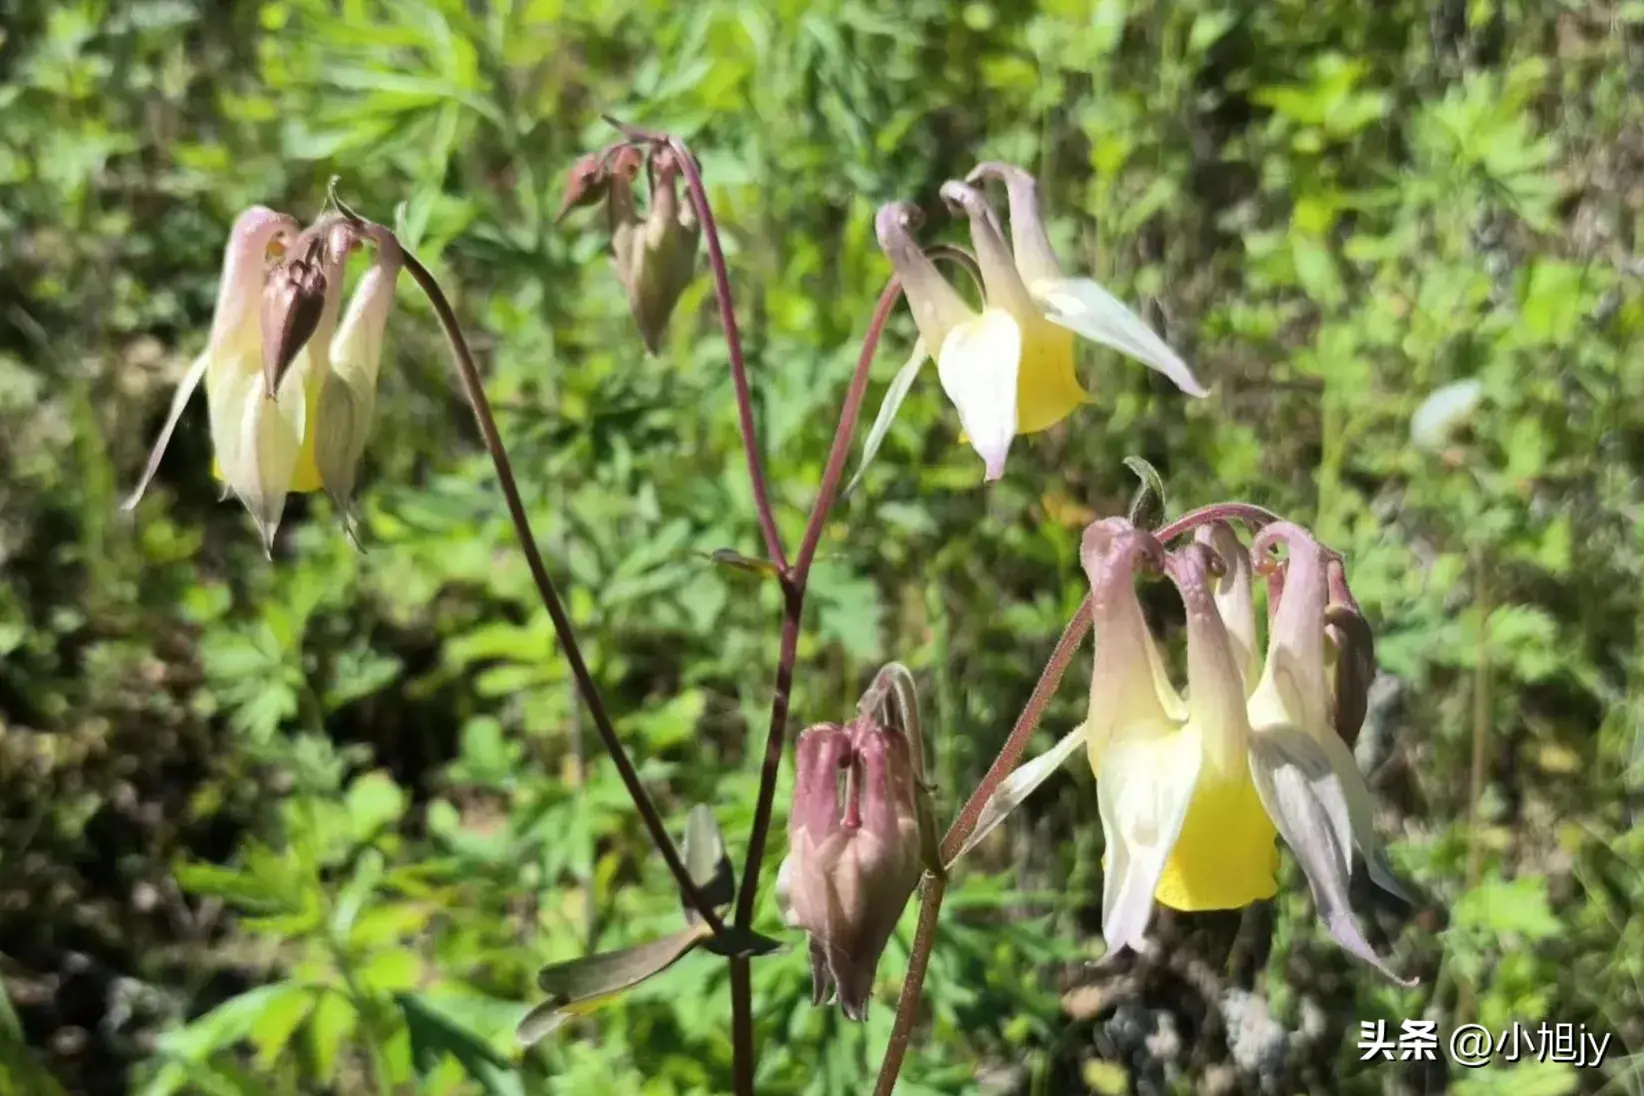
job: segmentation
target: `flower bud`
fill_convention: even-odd
[[[673,309],[694,275],[700,227],[691,202],[681,204],[676,184],[681,169],[671,152],[664,150],[653,156],[649,214],[641,220],[633,200],[633,183],[639,167],[639,153],[625,148],[616,156],[609,174],[609,209],[616,273],[628,296],[630,308],[648,351],[656,355]]]
[[[778,891],[786,922],[809,933],[814,1002],[821,1005],[836,993],[843,1011],[849,1019],[865,1019],[877,963],[921,874],[915,774],[908,739],[864,714],[845,727],[823,723],[801,733],[797,747],[797,777],[789,828],[790,849],[780,872]]]
[[[296,357],[316,331],[325,307],[327,279],[319,257],[323,244],[322,236],[305,233],[306,247],[301,251],[294,251],[285,261],[271,270],[264,284],[261,303],[262,361],[266,395],[272,399],[279,390],[280,383]]]
[[[1332,698],[1334,728],[1349,747],[1354,745],[1367,714],[1369,690],[1376,674],[1373,632],[1348,587],[1342,560],[1333,557],[1327,565],[1328,598],[1325,633],[1330,641],[1333,655]]]
[[[556,224],[561,222],[574,210],[594,205],[608,197],[609,173],[604,153],[590,153],[578,159],[571,169],[567,182],[564,198],[555,219]]]

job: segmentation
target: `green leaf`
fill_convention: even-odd
[[[359,981],[366,990],[389,992],[409,989],[418,984],[423,972],[423,960],[412,948],[386,948],[374,954],[363,964],[358,973]]]
[[[526,1096],[523,1082],[518,1072],[487,1043],[455,1020],[430,999],[423,996],[403,993],[394,997],[405,1019],[410,1038],[412,1061],[420,1081],[426,1079],[447,1055],[455,1059],[489,1096]]]
[[[710,553],[703,553],[704,557],[717,565],[761,577],[772,578],[778,576],[779,571],[775,564],[765,559],[750,557],[730,548],[719,548]]]
[[[185,1084],[206,1092],[236,1092],[236,1086],[205,1066],[211,1056],[261,1032],[271,1039],[288,1018],[294,989],[307,997],[308,988],[289,982],[281,982],[255,988],[231,999],[182,1028],[162,1034],[155,1043],[160,1056],[176,1068],[162,1068],[143,1096],[167,1096],[182,1089]],[[239,1093],[248,1091],[241,1085]]]
[[[5,992],[4,983],[0,981],[0,1096],[64,1096],[64,1090],[46,1069],[35,1060],[23,1037],[21,1026]]]
[[[250,1041],[257,1047],[257,1060],[259,1068],[265,1071],[272,1069],[296,1031],[313,1010],[319,995],[313,988],[294,981],[287,981],[279,985],[280,992],[267,1001],[263,1011],[253,1024],[249,1033]]]
[[[573,1017],[592,1010],[616,995],[664,971],[713,934],[706,924],[699,923],[666,937],[629,948],[547,966],[538,971],[538,986],[550,996],[548,1000],[533,1010],[522,1020],[516,1033],[519,1043],[529,1046],[548,1036]]]
[[[1459,1079],[1447,1090],[1450,1096],[1562,1096],[1579,1091],[1581,1087],[1578,1070],[1568,1062],[1527,1061],[1515,1067],[1503,1069],[1492,1065]]]
[[[408,803],[406,794],[386,771],[378,770],[360,775],[350,786],[346,797],[351,833],[356,842],[363,843],[372,839],[380,831],[397,823],[405,812]]]
[[[335,1074],[342,1043],[351,1037],[358,1024],[359,1015],[352,1001],[340,991],[325,991],[314,1007],[311,1020],[306,1029],[315,1078],[321,1086],[328,1086]]]
[[[849,498],[859,485],[867,469],[877,454],[901,406],[929,355],[923,340],[919,338],[914,345],[909,358],[891,380],[879,410],[865,440],[861,463],[842,495],[841,500]]]
[[[1512,881],[1486,880],[1460,897],[1451,913],[1454,926],[1479,929],[1498,935],[1514,935],[1533,941],[1551,938],[1565,932],[1564,924],[1552,913],[1548,900],[1546,879],[1539,876],[1523,876]]]

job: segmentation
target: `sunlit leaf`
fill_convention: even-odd
[[[571,1018],[591,1010],[620,993],[667,969],[713,933],[705,923],[698,923],[669,936],[632,947],[547,966],[539,970],[537,982],[550,999],[524,1017],[516,1034],[521,1044],[530,1045],[546,1037]]]

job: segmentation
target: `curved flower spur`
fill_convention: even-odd
[[[866,1016],[878,961],[925,868],[936,863],[936,827],[911,674],[900,663],[885,666],[862,698],[857,717],[845,725],[819,723],[801,732],[796,745],[796,781],[789,827],[789,850],[778,873],[777,894],[787,924],[808,932],[815,1005],[837,998],[847,1019],[862,1020]]]
[[[925,359],[934,355],[942,388],[957,409],[966,439],[983,460],[986,482],[1000,478],[1014,436],[1047,430],[1091,398],[1075,375],[1075,333],[1133,358],[1163,374],[1190,396],[1203,397],[1206,391],[1183,360],[1133,312],[1091,279],[1064,275],[1044,229],[1034,177],[1012,165],[990,162],[976,167],[964,181],[945,182],[940,193],[951,210],[968,218],[983,291],[983,310],[973,310],[937,270],[929,254],[912,238],[923,217],[915,206],[898,201],[881,207],[876,218],[876,235],[900,282],[920,335],[910,357],[894,379],[868,436],[855,485],[874,456]],[[999,178],[1006,184],[1011,236],[1008,246],[993,208],[974,184]]]
[[[1096,643],[1087,720],[1043,756],[1025,764],[1001,785],[960,854],[972,847],[1082,744],[1097,778],[1099,807],[1106,846],[1102,924],[1110,954],[1141,946],[1155,900],[1183,912],[1240,908],[1276,893],[1277,835],[1290,847],[1304,871],[1326,929],[1344,948],[1405,985],[1366,941],[1349,905],[1348,886],[1356,849],[1381,887],[1404,898],[1373,828],[1371,795],[1344,736],[1356,734],[1373,666],[1366,625],[1347,591],[1341,561],[1298,526],[1283,521],[1264,527],[1247,550],[1227,524],[1201,525],[1192,542],[1172,551],[1124,518],[1094,522],[1085,532],[1080,555],[1090,584]],[[1135,581],[1138,573],[1163,574],[1177,587],[1186,611],[1188,689],[1184,697],[1173,685],[1142,612]],[[1252,581],[1257,572],[1269,577],[1270,621],[1265,661],[1257,657]],[[1281,546],[1288,554],[1282,563],[1271,556]]]
[[[226,249],[208,344],[181,381],[139,483],[121,508],[134,510],[152,480],[191,395],[204,379],[214,453],[213,473],[250,512],[269,555],[288,493],[327,490],[336,502],[348,535],[358,543],[350,507],[357,468],[370,432],[384,334],[403,257],[398,242],[386,228],[329,213],[301,231],[294,217],[257,205],[236,218]],[[347,258],[364,243],[372,244],[376,254],[339,325],[338,318]]]

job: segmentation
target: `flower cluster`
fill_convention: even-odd
[[[351,503],[358,469],[371,428],[385,330],[403,257],[397,239],[385,228],[331,213],[303,229],[295,218],[258,205],[236,219],[225,251],[217,301],[207,345],[182,380],[140,481],[124,507],[133,510],[147,489],[192,393],[204,380],[215,459],[213,472],[251,514],[270,553],[288,494],[326,490],[336,502],[349,536],[354,537]],[[376,253],[343,315],[341,301],[348,257],[368,242]]]
[[[1365,704],[1368,631],[1346,591],[1340,560],[1297,525],[1276,522],[1259,531],[1248,550],[1225,523],[1202,526],[1191,543],[1173,551],[1122,518],[1094,522],[1084,534],[1080,557],[1090,582],[1096,651],[1083,739],[1095,774],[1107,851],[1102,924],[1110,952],[1139,946],[1155,900],[1182,911],[1238,908],[1275,893],[1276,835],[1296,854],[1330,934],[1346,948],[1396,978],[1365,940],[1349,906],[1347,888],[1356,850],[1378,884],[1400,893],[1373,828],[1371,796],[1341,731],[1356,732]],[[1141,570],[1164,574],[1177,587],[1187,612],[1187,695],[1174,688],[1141,611],[1134,581]],[[1270,625],[1265,659],[1260,658],[1251,590],[1254,572],[1268,577]]]

